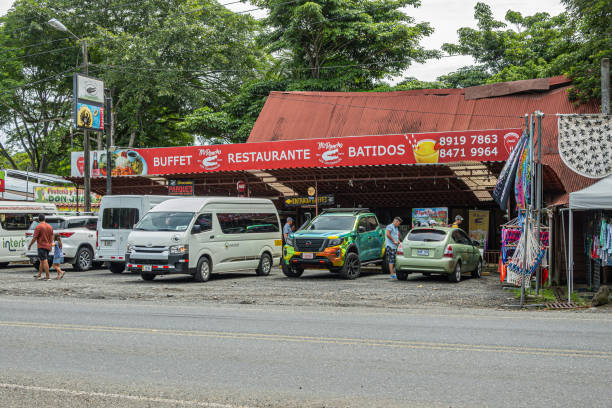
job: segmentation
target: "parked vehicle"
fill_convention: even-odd
[[[10,262],[27,261],[28,259],[25,255],[25,250],[28,243],[26,239],[25,234],[33,220],[40,214],[50,215],[58,213],[55,205],[46,203],[18,202],[1,200],[0,203],[0,267],[6,267]]]
[[[478,247],[479,243],[470,239],[468,235],[460,228],[433,227],[412,229],[402,242],[398,248],[396,262],[396,272],[398,280],[406,280],[409,273],[436,274],[448,275],[450,282],[459,282],[463,273],[471,272],[472,277],[477,278],[481,277],[483,261]]]
[[[98,235],[95,258],[99,262],[107,262],[112,273],[121,273],[125,270],[126,262],[127,239],[134,226],[146,212],[158,204],[170,199],[177,198],[170,196],[158,196],[112,195],[102,197],[97,228]]]
[[[301,277],[305,268],[326,269],[333,273],[338,273],[348,279],[356,279],[360,274],[361,266],[365,264],[383,264],[385,244],[384,230],[380,225],[375,214],[366,209],[345,209],[337,208],[325,210],[302,229],[290,235],[284,246],[282,268],[284,274],[289,277]]]
[[[82,271],[91,269],[94,265],[94,250],[96,243],[96,229],[98,217],[94,216],[66,216],[60,215],[47,217],[45,221],[53,227],[54,233],[58,233],[62,242],[62,250],[65,263],[72,264],[75,270]],[[36,243],[34,243],[30,250],[25,253],[37,270],[39,262]],[[25,233],[27,244],[32,238],[34,230],[39,223],[36,218],[31,224],[27,232]]]
[[[143,280],[153,280],[157,274],[191,274],[196,281],[204,282],[208,281],[212,272],[227,272],[253,270],[259,275],[268,276],[274,264],[278,266],[282,245],[279,218],[274,204],[267,199],[221,197],[194,197],[166,201],[156,206],[144,216],[129,235],[128,242],[128,270],[140,273]]]

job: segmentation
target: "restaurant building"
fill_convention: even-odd
[[[470,232],[470,218],[482,218],[482,211],[488,215],[485,244],[490,251],[499,248],[499,225],[505,222],[507,214],[499,209],[491,194],[504,163],[526,126],[525,115],[539,110],[545,114],[542,124],[542,155],[545,205],[567,203],[567,194],[592,184],[594,180],[577,175],[565,166],[558,154],[556,113],[597,113],[597,104],[574,106],[568,99],[569,80],[565,76],[487,85],[463,89],[433,89],[391,92],[271,92],[246,144],[145,149],[119,149],[112,153],[121,168],[113,169],[112,194],[166,194],[169,185],[181,181],[192,182],[194,195],[245,195],[272,198],[283,217],[291,215],[300,222],[327,206],[366,207],[376,212],[381,222],[388,223],[396,214],[405,219],[403,229],[407,231],[416,216],[440,214],[449,222],[457,215],[462,215],[465,221],[462,227]],[[92,178],[92,191],[106,193],[104,152],[97,152],[102,168],[98,177]],[[82,184],[82,152],[73,154],[72,180]]]

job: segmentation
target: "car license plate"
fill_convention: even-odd
[[[305,259],[314,259],[314,253],[308,252],[306,252],[302,254],[302,258]]]
[[[152,265],[143,265],[143,271],[152,271]]]
[[[111,246],[113,245],[113,241],[103,240],[105,241],[102,241],[103,246]]]
[[[417,249],[417,256],[429,256],[429,250],[425,249]]]

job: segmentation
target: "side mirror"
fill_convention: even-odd
[[[473,240],[472,243],[472,245],[476,247],[480,247],[480,242],[475,240]]]
[[[366,230],[365,226],[359,226],[358,228],[358,232],[361,233],[367,232],[366,231]]]
[[[193,226],[191,232],[193,234],[197,234],[201,232],[202,230],[201,226],[197,224]]]

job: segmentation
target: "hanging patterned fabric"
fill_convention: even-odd
[[[516,173],[515,184],[515,197],[518,209],[525,209],[528,205],[528,195],[530,188],[530,147],[528,142],[521,154],[518,168]]]
[[[501,171],[492,195],[502,211],[507,210],[508,199],[514,185],[514,181],[521,153],[525,144],[527,143],[528,139],[526,131],[524,131]]]
[[[560,157],[569,168],[580,175],[591,178],[602,178],[612,174],[612,115],[596,114],[589,114],[585,115],[559,115],[558,120],[558,146]]]

